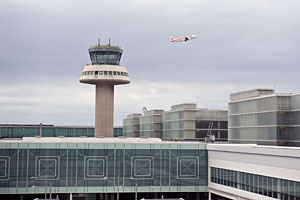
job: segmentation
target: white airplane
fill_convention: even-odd
[[[185,37],[179,38],[177,39],[172,36],[171,37],[171,42],[186,42],[192,39],[196,38],[196,35],[190,35]]]

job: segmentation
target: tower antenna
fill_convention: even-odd
[[[111,43],[110,41],[111,41],[109,37],[109,45],[110,47]]]
[[[98,38],[98,46],[100,46],[100,38]]]

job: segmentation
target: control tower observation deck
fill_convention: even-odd
[[[93,46],[88,49],[92,64],[84,67],[80,79],[80,83],[94,84],[96,87],[95,104],[95,137],[99,136],[108,137],[113,137],[114,98],[114,85],[129,84],[130,80],[126,67],[119,65],[120,61],[123,51],[120,47],[116,46],[106,45],[99,45]]]

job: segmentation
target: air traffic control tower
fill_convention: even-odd
[[[96,87],[95,104],[95,137],[103,136],[104,137],[113,137],[113,128],[114,106],[114,85],[125,84],[130,84],[130,79],[126,67],[119,65],[123,50],[117,46],[111,46],[110,43],[107,45],[100,45],[100,41],[97,46],[92,46],[88,49],[92,64],[84,67],[80,80],[81,83],[94,84]]]

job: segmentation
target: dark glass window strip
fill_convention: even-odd
[[[298,182],[282,179],[271,177],[248,173],[230,170],[219,168],[211,167],[211,182],[235,188],[262,195],[278,199],[287,200],[300,200],[300,182]]]
[[[107,74],[111,75],[128,76],[128,73],[124,72],[110,71],[86,71],[81,73],[83,74],[81,75],[103,75],[104,72],[104,75],[109,75]]]
[[[94,128],[75,128],[47,127],[42,127],[41,132],[41,136],[44,137],[56,137],[60,136],[69,137],[79,137],[81,136],[94,137]],[[40,136],[40,127],[38,126],[26,127],[22,126],[18,127],[1,127],[0,125],[0,138],[14,138],[31,137]],[[122,136],[123,134],[123,128],[114,128],[114,136]],[[1,182],[1,178],[0,176],[0,180]]]

